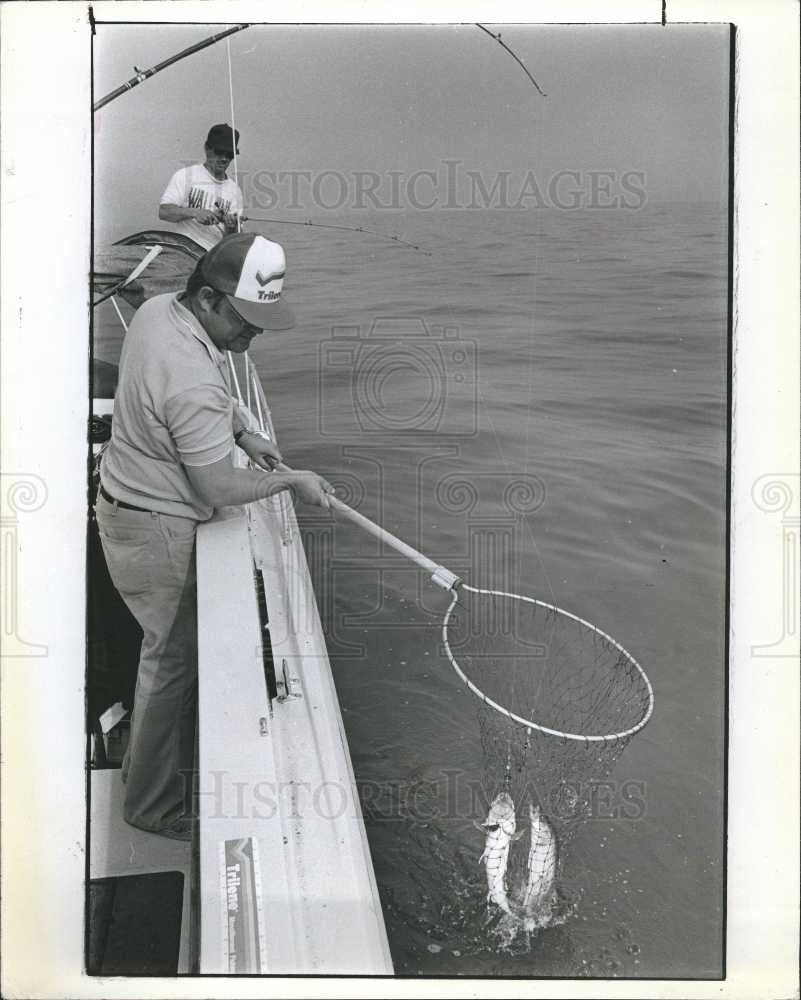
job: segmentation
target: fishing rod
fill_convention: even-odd
[[[134,88],[167,67],[250,26],[250,23],[242,23],[208,38],[185,49],[147,70],[143,71],[134,66],[136,72],[135,76],[102,98],[93,105],[93,110],[97,111],[127,91]],[[480,23],[475,23],[477,27],[500,44],[515,60],[523,70],[531,82],[543,97],[547,96],[522,61],[502,39],[500,33],[496,34]]]
[[[149,69],[143,71],[134,66],[136,75],[95,103],[92,110],[97,111],[121,95],[137,86],[167,67],[201,50],[250,26],[248,23],[242,23],[210,37],[183,50]]]
[[[524,71],[531,82],[543,98],[547,96],[542,90],[537,82],[522,61],[502,39],[500,33],[496,34],[480,23],[476,23],[476,26],[496,41],[511,55]]]
[[[241,23],[190,46],[147,70],[141,71],[135,65],[136,75],[95,103],[92,110],[98,111],[112,101],[169,66],[250,26],[250,23]],[[318,228],[325,228],[371,235],[383,240],[394,242],[429,256],[431,252],[394,234],[384,234],[361,227],[352,227],[332,224],[314,223],[309,220],[303,221],[283,220],[250,216],[251,221],[282,225],[302,225]],[[511,55],[524,71],[531,82],[543,97],[547,96],[522,61],[502,39],[500,33],[495,34],[479,22],[475,25],[496,41]]]
[[[340,230],[372,235],[384,240],[396,242],[429,256],[431,255],[431,251],[426,250],[420,246],[404,240],[396,235],[382,233],[361,227],[352,227],[334,224],[315,223],[310,220],[301,221],[295,220],[282,220],[252,216],[243,216],[242,221],[248,221],[284,225],[293,225]]]

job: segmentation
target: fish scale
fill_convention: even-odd
[[[491,804],[487,818],[484,823],[479,825],[487,831],[484,851],[478,861],[485,863],[488,889],[487,900],[492,902],[507,913],[511,913],[506,886],[506,873],[511,842],[516,838],[516,820],[513,800],[507,792],[500,792]]]
[[[530,831],[530,846],[528,858],[528,875],[522,902],[524,912],[527,917],[534,916],[549,902],[555,876],[557,863],[557,843],[555,833],[538,806],[529,805]]]

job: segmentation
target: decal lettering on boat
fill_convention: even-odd
[[[223,951],[229,973],[260,973],[266,971],[265,933],[258,848],[258,841],[251,837],[239,839],[221,841],[219,853],[221,894],[226,903],[222,908]]]

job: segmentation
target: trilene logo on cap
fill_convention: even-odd
[[[257,296],[259,301],[264,301],[271,302],[279,299],[283,280],[285,272],[272,273],[265,276],[262,272],[256,271],[255,275],[256,281],[263,287],[257,290]],[[264,289],[265,285],[273,284],[273,287]]]
[[[278,272],[265,275],[260,271],[256,271],[255,277],[259,284],[263,286],[276,279],[283,279],[285,276],[285,272]]]
[[[254,302],[270,303],[279,300],[285,274],[285,259],[281,248],[262,239],[257,238],[247,253],[234,296]]]

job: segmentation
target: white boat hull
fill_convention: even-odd
[[[200,879],[200,973],[235,974],[392,974],[393,968],[344,729],[302,544],[287,493],[200,526],[198,531]],[[286,672],[287,698],[268,698],[261,648],[262,638],[254,569],[262,572],[273,659],[280,683]]]

